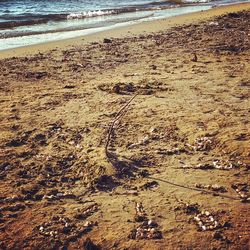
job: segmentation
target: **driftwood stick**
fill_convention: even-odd
[[[111,123],[108,130],[107,139],[105,145],[105,153],[107,158],[111,157],[110,156],[108,149],[109,145],[111,139],[115,124],[120,118],[121,120],[121,118],[126,112],[126,110],[128,107],[138,94],[135,94],[122,108],[118,111],[114,119]]]

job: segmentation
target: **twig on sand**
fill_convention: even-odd
[[[114,119],[111,123],[108,130],[107,138],[105,146],[105,152],[106,156],[108,159],[112,156],[108,149],[112,135],[113,131],[114,131],[114,127],[118,120],[122,118],[122,116],[124,116],[128,107],[138,94],[139,93],[137,93],[118,111]]]
[[[215,196],[219,196],[221,197],[230,199],[235,200],[242,200],[241,198],[228,195],[222,194],[219,193],[215,191],[205,190],[200,188],[192,187],[185,185],[177,183],[172,182],[168,180],[163,179],[150,176],[147,176],[148,179],[150,179],[162,182],[175,186],[191,190],[202,192],[202,193],[211,194]]]

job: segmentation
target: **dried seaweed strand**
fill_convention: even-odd
[[[201,192],[214,195],[217,196],[219,196],[225,198],[236,200],[241,200],[241,198],[237,197],[235,197],[223,194],[218,193],[218,192],[207,190],[202,189],[198,188],[190,187],[185,185],[179,184],[158,178],[148,176],[148,177],[146,178],[151,179],[167,183],[171,185],[172,185],[183,188],[187,189]]]
[[[127,107],[128,107],[138,94],[138,93],[136,94],[121,108],[117,113],[114,120],[111,123],[109,127],[107,138],[105,146],[105,153],[107,158],[111,157],[110,156],[110,154],[108,150],[108,149],[112,134],[114,130],[114,127],[115,123],[125,115]]]

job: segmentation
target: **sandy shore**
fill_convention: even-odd
[[[0,249],[182,249],[249,249],[249,171],[250,167],[249,94],[249,57],[250,3],[216,8],[205,12],[141,24],[90,36],[1,52],[0,69],[0,205]],[[104,44],[103,38],[112,39]]]

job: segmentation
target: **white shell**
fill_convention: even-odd
[[[152,220],[148,220],[148,224],[149,226],[154,222]]]
[[[194,220],[198,222],[199,220],[200,222],[200,219],[197,215],[196,217],[195,215]]]
[[[209,217],[211,222],[215,221],[213,220],[215,219],[211,216]]]

